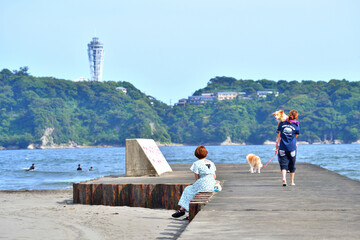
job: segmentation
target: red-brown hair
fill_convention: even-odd
[[[197,147],[195,151],[195,155],[198,159],[202,159],[206,157],[208,153],[208,152],[204,146],[202,145],[201,145]]]
[[[296,120],[298,117],[298,112],[295,110],[291,110],[289,113],[288,119],[291,120]]]

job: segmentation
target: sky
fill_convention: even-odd
[[[16,70],[28,65],[30,74],[37,77],[53,77],[61,79],[75,80],[81,77],[90,78],[90,70],[87,52],[87,45],[95,35],[104,46],[103,81],[127,81],[145,93],[168,104],[173,104],[182,98],[186,98],[199,89],[205,87],[210,79],[219,76],[233,77],[237,79],[295,80],[329,81],[331,79],[345,79],[351,81],[360,81],[360,1],[356,0],[191,0],[63,0],[59,1],[37,0],[0,0],[0,69]]]

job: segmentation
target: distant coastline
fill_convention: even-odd
[[[100,145],[96,146],[84,145],[78,145],[71,143],[72,144],[67,144],[55,145],[57,144],[46,146],[42,146],[30,144],[27,148],[21,148],[18,146],[14,146],[4,147],[0,146],[0,150],[24,150],[43,149],[41,150],[50,149],[64,149],[87,148],[106,148],[125,147],[125,145]],[[298,145],[331,145],[348,144],[339,140],[335,140],[333,141],[322,141],[311,143],[304,141],[297,141]],[[240,143],[228,141],[225,141],[220,143],[203,143],[203,145],[212,146],[231,146],[252,145],[257,145],[257,144],[252,144]],[[195,146],[191,144],[166,143],[156,142],[157,146],[162,147],[170,147],[191,146]],[[260,145],[275,145],[275,141],[266,140],[263,144],[258,144]],[[350,144],[360,144],[360,139],[355,142],[349,143]]]
[[[144,93],[127,81],[105,81],[100,83],[88,82],[73,82],[52,77],[37,77],[29,75],[27,66],[13,71],[6,69],[0,70],[0,80],[4,90],[2,94],[0,146],[4,149],[28,149],[113,147],[124,146],[127,137],[150,138],[162,143],[161,146],[179,146],[203,143],[207,145],[225,145],[274,144],[276,122],[271,113],[282,108],[286,112],[292,109],[299,109],[302,135],[299,139],[305,140],[311,144],[333,144],[350,143],[360,139],[359,111],[357,107],[360,97],[360,82],[333,79],[328,82],[320,81],[299,81],[246,80],[223,76],[211,78],[205,87],[197,90],[191,97],[191,102],[174,106],[168,105]],[[219,98],[209,100],[215,92]]]

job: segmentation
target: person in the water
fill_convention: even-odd
[[[93,171],[93,167],[91,166],[88,171]]]
[[[78,164],[77,172],[78,171],[82,171],[81,164]]]
[[[35,170],[35,164],[33,163],[27,171],[30,171]]]

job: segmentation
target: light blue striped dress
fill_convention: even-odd
[[[187,211],[189,211],[189,204],[190,202],[195,196],[198,192],[214,192],[215,180],[213,175],[215,174],[216,168],[214,163],[206,159],[203,160],[199,160],[193,163],[193,164],[190,169],[190,170],[199,175],[199,179],[193,184],[186,187],[183,192],[181,197],[178,203],[178,205],[182,207]]]

